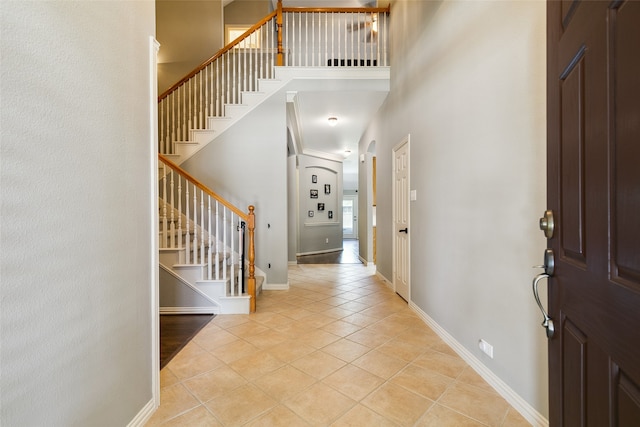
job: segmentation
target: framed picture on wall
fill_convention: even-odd
[[[330,194],[331,192],[330,184],[325,184],[324,187],[324,193],[326,194]]]
[[[308,217],[314,217],[314,212],[313,210],[309,210],[308,213]]]
[[[312,178],[311,176],[312,183],[317,183],[317,175],[312,175]]]
[[[318,190],[316,189],[311,189],[310,192],[310,198],[314,198],[317,199],[318,197]]]
[[[318,211],[324,211],[325,209],[325,204],[323,203],[318,203],[317,208]]]
[[[333,211],[328,211],[328,217],[329,219],[333,219]]]

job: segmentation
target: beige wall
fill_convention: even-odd
[[[158,88],[160,93],[166,90],[199,65],[215,54],[218,50],[224,46],[223,27],[223,8],[221,0],[209,0],[205,1],[191,0],[156,0],[156,23],[157,39],[161,45],[158,57]]]
[[[378,272],[392,281],[392,148],[409,133],[411,137],[411,190],[416,190],[417,200],[411,203],[411,301],[536,410],[547,415],[547,393],[546,341],[530,287],[535,271],[530,267],[541,262],[546,241],[537,227],[538,218],[545,208],[546,133],[545,60],[545,3],[537,1],[434,1],[396,0],[391,7],[391,91],[383,107],[361,140],[359,153],[364,153],[372,140],[376,141],[378,181],[377,204]],[[493,360],[480,352],[477,341],[483,338],[495,347]],[[362,200],[359,206],[364,210],[370,202]]]
[[[153,296],[157,263],[154,253],[153,213],[158,201],[153,201],[155,145],[153,141],[155,90],[152,38],[155,30],[153,1],[70,1],[3,1],[0,22],[2,57],[0,68],[2,77],[0,181],[1,218],[0,249],[1,292],[0,297],[0,362],[2,373],[0,388],[0,426],[127,426],[143,408],[151,408],[155,362],[152,357]]]

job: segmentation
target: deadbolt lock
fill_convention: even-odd
[[[550,210],[546,210],[543,217],[539,219],[539,224],[540,230],[542,230],[547,238],[549,239],[553,237],[554,229],[555,225],[554,223],[553,212]]]

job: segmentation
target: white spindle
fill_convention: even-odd
[[[176,116],[175,111],[175,96],[173,92],[170,96],[171,96],[171,101],[172,105],[171,109],[172,123],[171,127],[173,136],[171,139],[171,151],[170,151],[173,155],[174,151],[174,141],[176,141],[177,137],[176,124],[175,120]]]
[[[223,270],[222,275],[224,280],[228,279],[227,278],[227,223],[227,211],[226,206],[223,210],[223,243],[222,241],[223,247],[223,264],[222,266]]]
[[[185,253],[185,264],[190,264],[190,251],[191,246],[190,237],[191,239],[190,232],[190,204],[189,183],[186,181],[185,203],[186,207],[186,215],[185,213],[186,221],[185,247],[184,251]]]
[[[166,177],[167,173],[166,170],[166,166],[163,162],[162,193],[163,204],[162,225],[162,236],[161,247],[166,248],[167,242],[167,230],[168,226],[167,219],[167,192]]]
[[[208,230],[207,234],[208,238],[208,243],[207,274],[207,279],[210,280],[212,279],[212,246],[211,231],[212,227],[211,196],[208,196]]]
[[[178,174],[178,201],[177,199],[178,207],[178,213],[177,211],[178,219],[178,234],[177,232],[178,240],[178,248],[183,248],[182,239],[183,239],[182,234],[182,178]]]
[[[216,199],[215,206],[215,242],[216,246],[215,255],[215,270],[216,280],[220,279],[219,275],[220,271],[219,260],[219,208],[219,203]]]
[[[198,226],[197,213],[197,188],[195,184],[193,184],[193,247],[192,245],[193,256],[192,263],[195,264],[198,262],[198,234],[197,230]]]
[[[170,248],[176,248],[175,235],[175,221],[173,205],[175,207],[174,187],[174,172],[172,169],[170,172],[170,202],[171,206],[170,213]]]
[[[233,228],[235,221],[234,222],[235,214],[231,212],[231,221],[230,252],[230,262],[231,260],[230,269],[230,280],[232,288],[236,288],[237,293],[239,296],[241,293],[239,287],[235,287],[236,281],[235,271],[234,250],[234,232]]]
[[[200,239],[200,264],[205,264],[205,234],[204,205],[205,207],[204,198],[204,192],[205,191],[201,190],[200,198],[200,216],[201,220],[200,233],[201,234]]]

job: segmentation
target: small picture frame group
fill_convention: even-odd
[[[328,211],[328,219],[333,219],[333,211]]]
[[[325,209],[325,204],[323,203],[318,203],[317,208],[318,211],[324,211]]]
[[[314,217],[314,212],[313,210],[309,210],[308,213],[308,217]]]
[[[312,175],[311,178],[312,183],[317,183],[317,175]]]
[[[325,184],[324,187],[324,192],[325,194],[329,194],[331,193],[331,189],[330,184]]]
[[[310,189],[310,198],[315,199],[319,198],[318,197],[318,190],[316,189]]]

